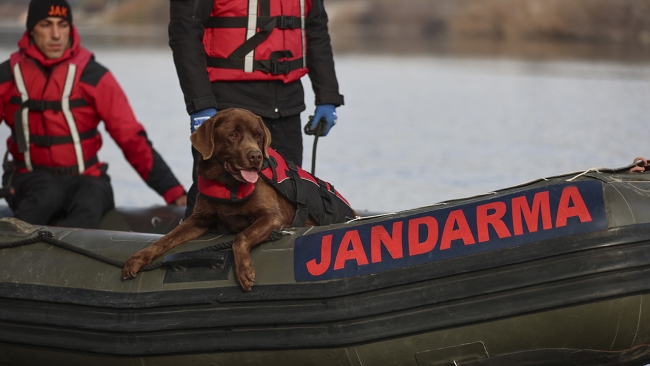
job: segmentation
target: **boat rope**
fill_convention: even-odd
[[[600,168],[592,167],[577,175],[571,178],[566,180],[568,182],[572,181],[576,179],[581,176],[591,172],[595,172],[599,173],[601,171],[598,171],[604,168]]]
[[[102,262],[117,267],[124,268],[125,262],[105,256],[101,254],[76,246],[61,240],[55,239],[52,232],[45,230],[40,230],[33,236],[28,238],[6,242],[0,242],[0,249],[4,249],[34,244],[41,242],[55,246]],[[184,252],[186,253],[204,251],[218,251],[230,249],[235,241],[231,241],[220,243],[193,251]],[[273,231],[267,241],[276,241],[286,235],[294,233],[290,231]],[[140,271],[149,271],[160,268],[166,265],[172,264],[160,262],[153,263],[143,267]]]

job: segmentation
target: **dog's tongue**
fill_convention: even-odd
[[[258,177],[258,172],[254,169],[248,169],[244,170],[241,170],[240,173],[241,175],[247,182],[254,183],[257,181]]]

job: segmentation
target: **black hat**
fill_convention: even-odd
[[[27,20],[26,24],[27,30],[31,30],[41,20],[48,17],[59,17],[65,19],[72,25],[72,11],[69,4],[66,0],[32,0],[29,5]]]

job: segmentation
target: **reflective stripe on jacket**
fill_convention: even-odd
[[[97,163],[96,158],[97,149],[90,149],[94,144],[89,140],[98,138],[97,127],[85,120],[88,114],[82,113],[81,108],[89,106],[77,88],[85,67],[92,57],[90,52],[80,47],[78,51],[65,60],[48,70],[44,70],[41,65],[20,51],[13,54],[10,59],[10,63],[19,97],[13,96],[9,101],[6,120],[9,125],[13,125],[12,138],[17,144],[17,154],[13,155],[27,171],[32,171],[35,166],[52,167],[70,167],[75,173],[84,173],[87,167],[86,161]],[[15,107],[15,113],[11,112]]]
[[[311,7],[311,0],[215,0],[210,18],[205,26],[203,41],[207,56],[208,73],[211,81],[241,81],[280,80],[286,83],[298,80],[307,73],[305,19]]]

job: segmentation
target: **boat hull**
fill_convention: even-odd
[[[43,243],[0,250],[0,363],[21,365],[50,364],[157,364],[217,365],[221,364],[344,365],[502,365],[536,364],[623,364],[647,359],[650,336],[650,203],[650,177],[617,172],[591,173],[567,182],[572,176],[554,177],[468,199],[326,227],[291,229],[291,234],[261,245],[251,253],[258,277],[252,292],[242,292],[233,279],[230,251],[211,267],[198,264],[167,267],[139,274],[134,280],[121,281],[119,268]],[[121,261],[161,236],[153,234],[45,227],[55,238]],[[170,253],[191,251],[231,240],[233,235],[214,233],[175,248]],[[5,242],[32,235],[0,227],[0,240]]]

